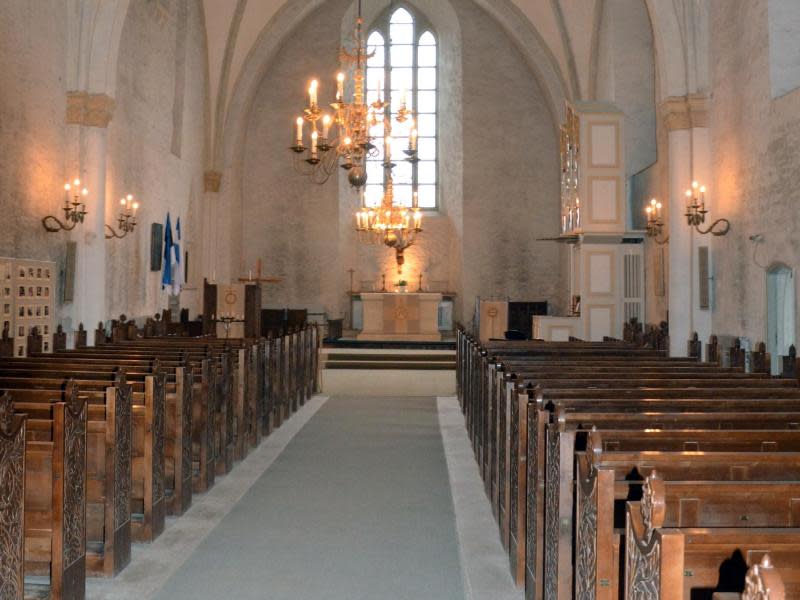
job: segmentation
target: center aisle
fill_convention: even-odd
[[[228,598],[240,600],[293,600],[314,599],[339,600],[412,599],[460,600],[464,598],[454,511],[435,398],[353,398],[333,397],[324,404],[261,477],[175,573],[156,597],[165,600],[216,600]]]

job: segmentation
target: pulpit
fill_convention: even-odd
[[[360,293],[363,306],[363,330],[357,335],[357,340],[410,341],[441,341],[441,335],[438,329],[438,309],[442,299],[442,293]]]

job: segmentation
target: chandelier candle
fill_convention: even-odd
[[[303,117],[298,117],[296,121],[296,148],[302,148],[303,144]]]

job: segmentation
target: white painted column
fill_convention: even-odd
[[[690,154],[691,150],[691,134],[689,129],[674,129],[668,133],[669,189],[669,255],[668,317],[670,337],[670,356],[687,356],[687,341],[690,337],[692,329],[692,262],[693,250],[692,229],[686,225],[684,192],[691,182]]]
[[[670,343],[670,356],[687,356],[687,342],[695,331],[703,343],[707,342],[711,332],[711,309],[700,309],[698,248],[706,244],[711,251],[711,235],[702,235],[686,223],[686,192],[694,179],[706,186],[710,179],[710,138],[707,126],[707,98],[701,94],[669,98],[661,103],[660,112],[668,133],[669,244],[669,286],[668,299]],[[713,198],[713,190],[709,190],[705,200],[708,209]]]
[[[711,306],[707,309],[700,309],[699,246],[707,246],[709,250],[709,277],[713,277],[713,252],[712,241],[714,236],[710,234],[702,235],[692,229],[693,233],[693,275],[692,314],[691,323],[693,332],[697,333],[705,351],[705,344],[712,333],[713,285],[713,280],[708,282]],[[693,149],[693,176],[700,184],[708,186],[711,179],[710,133],[708,127],[693,127],[691,130]],[[707,210],[706,223],[701,227],[705,229],[714,219],[713,200],[715,196],[715,190],[710,187],[705,197]]]
[[[87,214],[84,223],[72,230],[71,237],[77,244],[75,272],[75,294],[70,313],[73,318],[73,330],[81,323],[89,333],[87,341],[91,346],[94,342],[92,333],[99,323],[108,319],[106,300],[106,266],[105,223],[108,126],[112,118],[115,102],[109,95],[84,92],[67,92],[67,124],[79,126],[76,131],[79,142],[80,166],[80,179],[89,192],[85,201]]]
[[[77,245],[74,309],[76,324],[81,321],[89,332],[93,331],[99,322],[107,319],[106,308],[106,251],[104,234],[105,216],[107,140],[107,129],[99,127],[81,127],[82,170],[81,175],[83,183],[89,190],[86,203],[86,220],[82,225],[78,226],[73,234]],[[93,336],[89,335],[88,344],[93,344]]]
[[[228,281],[227,274],[226,261],[220,260],[227,250],[225,241],[229,236],[222,235],[225,229],[219,221],[218,206],[220,202],[220,192],[222,173],[215,171],[206,171],[204,175],[203,220],[202,252],[203,260],[202,272],[209,281],[213,283],[220,281]]]

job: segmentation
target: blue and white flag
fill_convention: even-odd
[[[173,242],[172,263],[171,267],[172,283],[172,295],[180,295],[182,285],[184,280],[184,273],[183,262],[181,259],[181,228],[180,217],[177,218],[176,225],[176,238]]]
[[[171,222],[170,216],[168,211],[164,231],[164,245],[163,254],[162,277],[162,290],[173,285],[173,269],[172,271],[174,250],[173,249],[173,240]]]

